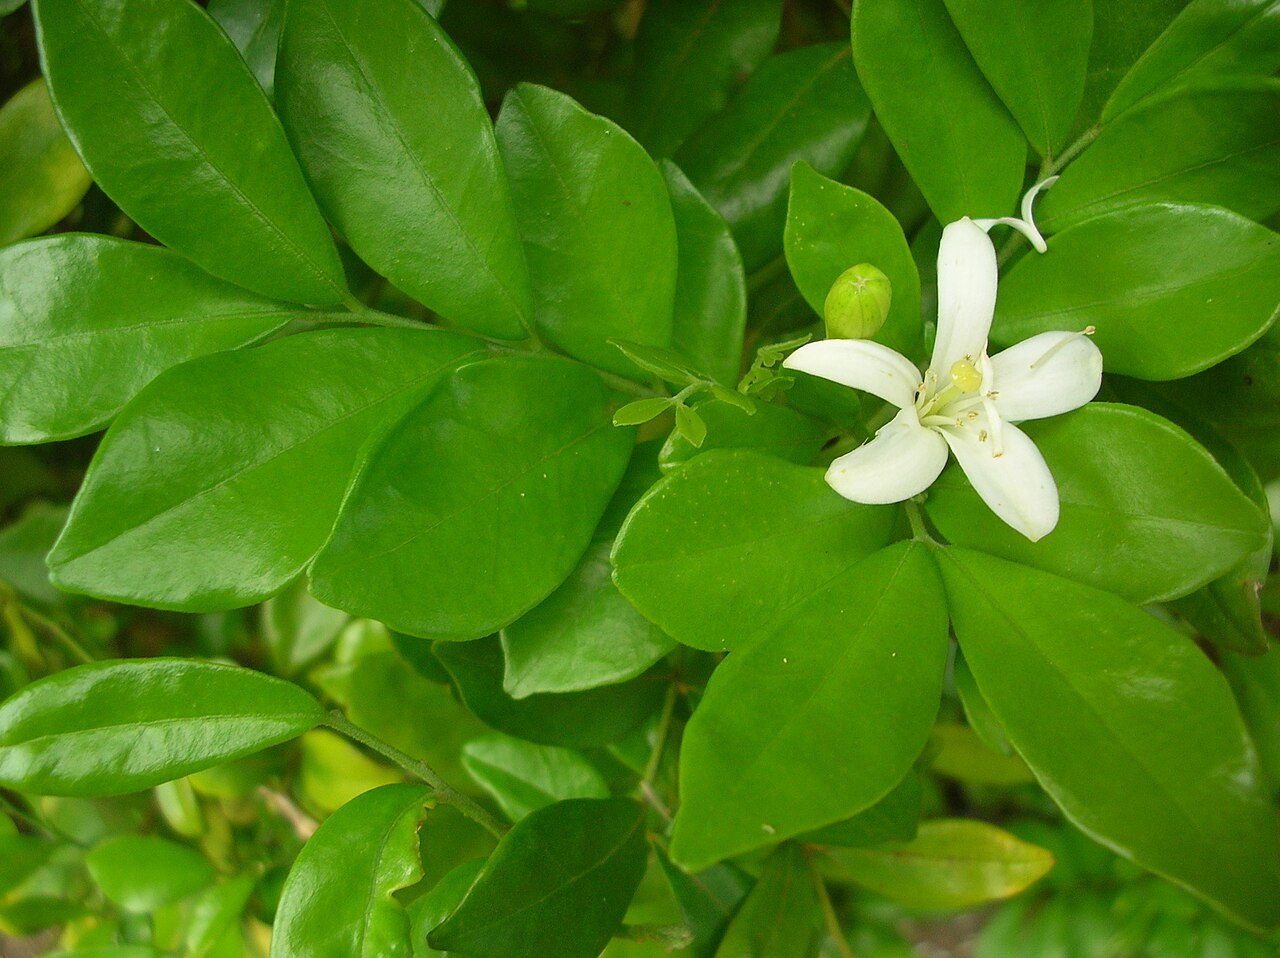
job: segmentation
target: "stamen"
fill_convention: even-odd
[[[984,429],[979,431],[979,442],[986,442],[989,434],[987,430]]]
[[[1033,369],[1046,362],[1056,353],[1072,341],[1072,335],[1088,336],[1095,327],[1090,326],[1080,333],[1074,334],[1069,334],[1061,339],[1029,365]]]

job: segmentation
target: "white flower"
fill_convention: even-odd
[[[1102,356],[1085,332],[1047,332],[1032,337],[993,356],[987,356],[987,341],[995,307],[998,271],[994,247],[986,231],[999,222],[1023,231],[1040,252],[1046,247],[1031,218],[1030,205],[1041,183],[1023,199],[1023,219],[973,220],[966,217],[944,228],[938,259],[939,323],[931,363],[922,377],[913,362],[888,347],[866,340],[826,340],[802,346],[785,360],[784,366],[868,392],[898,407],[900,411],[871,441],[831,462],[825,480],[844,497],[864,504],[903,502],[930,487],[945,466],[949,448],[981,498],[1005,522],[1034,542],[1054,529],[1060,506],[1055,482],[1035,444],[1012,423],[1057,415],[1081,407],[1095,396],[1101,384]]]

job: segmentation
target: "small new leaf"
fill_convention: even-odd
[[[669,383],[687,385],[713,381],[711,376],[693,367],[680,355],[668,349],[616,339],[610,339],[609,343],[618,349],[638,366]]]
[[[640,425],[653,419],[665,412],[672,404],[672,400],[667,397],[657,397],[638,400],[627,404],[615,411],[612,423],[616,426],[625,426]]]
[[[756,406],[753,400],[738,391],[714,384],[710,389],[712,396],[716,399],[734,406],[742,410],[748,415],[754,415],[756,411]]]
[[[705,440],[707,433],[707,427],[699,414],[692,408],[679,404],[675,409],[676,427],[680,435],[696,448],[700,448]]]

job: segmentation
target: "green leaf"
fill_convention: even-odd
[[[908,355],[921,351],[920,283],[917,269],[901,227],[892,214],[870,195],[822,176],[800,161],[791,170],[791,188],[785,234],[786,261],[797,286],[819,317],[824,316],[824,303],[836,279],[850,267],[866,262],[883,271],[893,285],[888,319],[873,339]]]
[[[1033,6],[1014,0],[945,0],[947,11],[980,69],[1041,156],[1053,156],[1065,142],[1083,95],[1092,34],[1093,6],[1091,0],[1065,0]]]
[[[208,13],[224,30],[237,48],[268,96],[273,95],[278,45],[284,14],[285,0],[209,0],[207,7]]]
[[[738,958],[745,955],[754,958],[817,958],[823,939],[822,918],[813,875],[803,849],[789,843],[781,847],[765,862],[759,878],[732,920],[716,953],[716,958]]]
[[[428,936],[430,946],[476,956],[520,955],[526,958],[595,958],[618,927],[643,874],[647,854],[642,807],[627,799],[575,799],[550,805],[526,816],[502,839],[454,913]]]
[[[1280,111],[1280,80],[1229,78],[1209,81],[1152,100],[1116,119],[1081,156],[1070,163],[1052,189],[1045,193],[1036,218],[1047,231],[1058,231],[1108,213],[1161,200],[1223,206],[1251,219],[1263,220],[1280,210],[1280,137],[1274,118]]]
[[[16,833],[11,821],[6,818],[7,825],[0,832],[0,896],[6,896],[47,863],[58,848],[55,843],[35,836]]]
[[[313,594],[328,605],[384,622],[400,632],[437,638],[474,639],[509,624],[548,596],[573,571],[626,467],[634,439],[630,431],[611,425],[611,397],[597,375],[583,366],[555,359],[511,356],[466,365],[441,384],[387,436],[360,475],[346,501],[331,538],[311,570]]]
[[[0,249],[0,379],[9,384],[0,402],[0,442],[31,443],[72,438],[101,429],[139,390],[164,370],[198,356],[252,344],[303,314],[295,307],[260,297],[210,276],[185,258],[159,247],[88,234],[64,234]]]
[[[1077,118],[1076,133],[1082,132],[1099,118],[1106,100],[1132,66],[1138,61],[1187,4],[1187,0],[1110,0],[1105,3],[1094,3],[1094,25],[1085,92]]]
[[[251,604],[274,594],[302,571],[328,537],[354,471],[369,442],[403,414],[441,372],[478,350],[474,339],[433,330],[341,329],[290,337],[255,350],[204,357],[162,373],[119,416],[100,445],[72,509],[70,520],[49,558],[55,584],[69,591],[165,608],[206,611]]]
[[[939,554],[954,627],[979,688],[1013,744],[1067,817],[1096,840],[1184,887],[1246,924],[1267,929],[1280,923],[1280,863],[1277,859],[1275,816],[1262,786],[1257,759],[1225,681],[1194,643],[1113,595],[975,552],[952,547]]]
[[[772,51],[778,39],[782,4],[779,0],[749,0],[728,5],[716,0],[655,0],[645,7],[636,41],[636,66],[628,97],[629,127],[654,156],[668,156],[707,119],[723,107],[740,78],[751,73]]]
[[[427,944],[428,934],[454,911],[485,864],[484,859],[474,859],[458,865],[441,878],[431,890],[410,904],[407,909],[410,917],[414,958],[435,958],[449,954],[432,948]]]
[[[571,355],[617,373],[634,376],[636,369],[605,341],[612,337],[661,346],[670,344],[677,268],[676,229],[662,176],[642,148],[620,126],[587,111],[562,92],[523,83],[508,92],[497,122],[497,143],[510,178],[517,219],[533,285],[534,314],[539,328],[553,344]]]
[[[675,350],[686,355],[718,381],[731,384],[737,379],[741,362],[747,309],[747,294],[741,255],[726,222],[696,189],[679,168],[665,159],[659,165],[666,181],[676,226],[679,258],[674,305],[672,343]]]
[[[14,588],[21,595],[47,606],[58,605],[66,597],[50,584],[45,559],[65,524],[68,512],[66,507],[36,502],[23,513],[22,517],[0,531],[0,580]]]
[[[1250,74],[1262,76],[1273,74],[1280,65],[1280,18],[1275,0],[1193,0],[1152,44],[1124,77],[1106,104],[1102,119],[1109,120],[1151,95],[1196,79],[1213,76]]]
[[[125,835],[108,839],[88,852],[84,859],[90,875],[109,901],[128,912],[147,913],[187,898],[211,883],[214,877],[214,869],[205,858],[193,849],[153,836]]]
[[[1024,762],[1016,756],[1003,754],[988,747],[973,729],[966,725],[939,721],[931,733],[932,744],[937,750],[931,761],[930,770],[944,777],[969,785],[1008,787],[1034,782],[1034,777]]]
[[[939,220],[945,224],[965,216],[994,217],[1012,214],[1024,179],[1027,141],[1018,125],[988,85],[948,15],[943,0],[855,0],[852,19],[852,44],[858,75],[894,148]]]
[[[700,448],[706,438],[707,428],[698,412],[692,408],[679,403],[675,408],[675,423],[676,429],[681,438],[695,448]]]
[[[958,468],[951,468],[931,487],[926,506],[930,517],[949,542],[977,549],[1119,594],[1137,604],[1162,601],[1189,593],[1226,572],[1266,543],[1267,519],[1203,448],[1177,426],[1139,407],[1093,403],[1074,413],[1026,424],[1024,428],[1042,453],[1057,483],[1061,510],[1058,526],[1039,542],[1032,543],[999,520],[979,498]]]
[[[936,571],[921,546],[905,544],[883,550],[829,583],[768,636],[729,656],[715,671],[686,731],[680,755],[681,804],[676,817],[670,852],[674,861],[691,870],[849,817],[873,805],[901,781],[925,745],[938,707],[947,655],[946,615]]]
[[[344,737],[322,729],[316,729],[304,734],[299,742],[301,752],[295,788],[308,809],[325,813],[332,812],[373,788],[400,782],[404,779],[400,772],[374,761]]]
[[[516,700],[503,690],[503,653],[496,637],[465,643],[440,643],[434,651],[451,676],[465,705],[479,718],[494,729],[540,744],[587,747],[609,744],[632,730],[660,706],[666,686],[662,680],[645,676],[620,684],[561,694],[535,694]]]
[[[241,917],[257,883],[257,876],[248,873],[233,877],[208,889],[192,902],[184,938],[185,947],[191,958],[200,958],[213,952],[219,941],[231,929],[239,924]]]
[[[20,90],[0,108],[0,245],[38,234],[53,226],[77,206],[90,185],[90,177],[58,122],[43,79],[36,79]]]
[[[620,534],[612,556],[615,582],[641,613],[679,641],[697,648],[720,651],[737,647],[753,635],[774,630],[792,610],[888,541],[896,509],[852,503],[833,492],[822,478],[822,470],[801,467],[748,450],[715,450],[698,456],[654,486],[633,509]]]
[[[75,667],[29,684],[0,705],[0,784],[14,789],[48,795],[113,795],[137,791],[252,753],[293,738],[324,721],[324,711],[312,696],[293,684],[247,669],[183,659],[108,661]]]
[[[602,776],[590,762],[579,753],[565,748],[535,744],[502,735],[491,735],[469,741],[463,748],[462,761],[468,773],[493,796],[509,819],[515,823],[532,812],[561,800],[581,798],[609,798],[609,791]]]
[[[1003,346],[1048,330],[1080,330],[1092,325],[1107,371],[1154,380],[1178,379],[1207,368],[1245,348],[1266,330],[1280,310],[1280,243],[1273,232],[1224,209],[1190,205],[1160,204],[1115,212],[1077,225],[1053,237],[1048,254],[1024,257],[1002,281],[991,339]]]
[[[609,340],[609,344],[618,350],[637,366],[670,383],[681,385],[690,385],[707,380],[709,376],[694,366],[678,353],[666,348],[614,338]]]
[[[273,927],[271,951],[273,958],[403,958],[411,956],[409,915],[393,894],[415,883],[423,874],[418,855],[417,830],[429,792],[426,787],[414,784],[387,785],[362,794],[326,819],[300,852],[285,883]]]
[[[57,112],[95,181],[143,229],[215,275],[271,297],[297,302],[331,304],[347,296],[343,271],[328,228],[315,206],[284,134],[262,90],[230,40],[205,12],[187,0],[119,0],[107,6],[90,0],[37,0],[33,5],[44,68]]]
[[[770,57],[752,76],[724,109],[683,144],[674,158],[689,179],[731,227],[748,273],[761,267],[779,253],[786,214],[788,171],[801,158],[826,175],[838,175],[847,167],[866,128],[871,108],[856,79],[847,47],[841,44],[816,44]]]
[[[1023,890],[1047,874],[1054,864],[1054,857],[1049,851],[1024,841],[997,827],[983,822],[960,819],[939,819],[921,823],[918,836],[911,842],[887,844],[876,848],[828,850],[824,870],[828,875],[863,886],[913,908],[960,909],[1006,898]]]
[[[281,39],[277,97],[283,122],[318,200],[353,249],[373,268],[435,312],[466,327],[506,339],[524,338],[533,319],[530,282],[503,167],[478,83],[459,51],[417,0],[387,0],[372,6],[322,0],[290,0]]]
[[[832,845],[847,847],[860,847],[880,844],[886,841],[909,841],[916,837],[922,809],[923,789],[920,775],[909,771],[900,783],[874,804],[850,818],[798,835],[798,840],[806,844]]]
[[[1280,786],[1280,654],[1271,649],[1261,656],[1244,656],[1228,653],[1221,656],[1220,665],[1231,688],[1258,752],[1260,763],[1270,782],[1273,795]]]
[[[666,397],[657,397],[634,401],[618,408],[612,417],[612,421],[615,426],[626,426],[639,425],[650,421],[668,411],[672,405],[672,400]]]
[[[737,407],[715,402],[703,402],[697,408],[709,432],[701,447],[695,447],[677,433],[672,433],[661,450],[660,463],[664,473],[676,469],[695,456],[717,448],[734,449],[749,449],[800,465],[808,464],[825,443],[831,432],[826,426],[788,407],[757,401],[755,414],[749,415]]]
[[[733,864],[723,863],[693,874],[687,873],[673,863],[660,847],[655,846],[655,854],[667,878],[686,924],[693,934],[692,953],[700,958],[712,956],[730,920],[754,883],[752,878]]]
[[[261,607],[261,636],[271,655],[275,671],[285,675],[295,674],[321,656],[337,641],[339,634],[351,619],[347,614],[320,603],[307,592],[305,579],[299,578],[280,593],[267,600]]]

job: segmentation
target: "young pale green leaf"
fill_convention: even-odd
[[[440,315],[483,333],[508,339],[523,338],[531,325],[532,293],[506,178],[478,83],[459,51],[417,0],[384,0],[372,6],[325,0],[290,0],[281,39],[277,98],[285,127],[320,203],[352,247],[373,268]]]
[[[1158,204],[1114,212],[1078,225],[1053,237],[1049,254],[1023,258],[1002,281],[991,340],[1003,346],[1049,330],[1080,330],[1093,325],[1107,371],[1153,380],[1178,379],[1207,368],[1244,349],[1270,326],[1280,309],[1280,243],[1273,232],[1223,208],[1179,204]]]
[[[948,15],[943,0],[855,0],[852,19],[852,44],[857,73],[890,140],[938,219],[945,224],[964,216],[993,217],[1012,215],[1023,183],[1027,142],[1018,124],[988,85]]]
[[[631,426],[646,423],[668,411],[672,405],[672,400],[666,397],[655,397],[633,401],[619,408],[613,413],[612,421],[615,426]]]
[[[636,41],[636,71],[628,94],[629,127],[654,157],[668,156],[709,117],[723,108],[733,89],[771,53],[778,39],[782,3],[778,0],[749,0],[728,5],[718,0],[656,0],[645,7]]]
[[[1047,157],[1056,154],[1067,138],[1083,94],[1092,32],[1093,10],[1091,0],[1062,0],[1032,5],[1013,0],[945,0],[948,13],[984,75],[1017,121],[1039,155]]]
[[[100,445],[73,506],[69,522],[49,558],[54,583],[67,590],[163,608],[203,611],[247,605],[272,595],[300,573],[327,539],[354,472],[370,442],[406,412],[440,373],[479,351],[474,339],[435,330],[341,329],[290,337],[255,350],[204,357],[162,373],[121,413]]]
[[[750,449],[800,465],[808,464],[830,436],[829,427],[788,407],[756,401],[754,414],[749,415],[738,407],[714,402],[705,402],[698,405],[698,411],[709,431],[702,447],[695,447],[674,431],[666,441],[660,453],[660,463],[664,473],[676,469],[700,452],[708,452],[715,448]]]
[[[697,958],[711,958],[730,920],[753,885],[753,878],[732,863],[721,863],[691,875],[674,864],[659,846],[655,846],[655,853],[686,923],[694,938],[689,948]]]
[[[642,807],[626,799],[575,799],[552,804],[526,816],[499,843],[454,913],[427,937],[431,947],[479,956],[520,955],[524,958],[596,958],[618,927],[644,872],[647,854]]]
[[[609,798],[609,790],[603,778],[593,765],[580,753],[565,748],[535,744],[506,736],[494,734],[471,740],[462,749],[462,763],[468,773],[493,796],[509,819],[515,823],[532,812],[561,800],[581,798]]]
[[[1058,486],[1061,513],[1057,527],[1039,542],[1031,542],[1002,523],[978,497],[959,469],[951,468],[931,487],[926,506],[930,517],[949,542],[975,548],[1119,594],[1139,605],[1185,595],[1228,571],[1267,542],[1267,517],[1242,493],[1207,451],[1181,429],[1140,407],[1093,403],[1070,415],[1037,421],[1024,426],[1047,462]]]
[[[676,430],[683,440],[696,448],[700,448],[705,440],[707,433],[707,428],[699,413],[693,408],[680,404],[675,407],[675,422]]]
[[[921,775],[909,771],[901,782],[875,804],[847,819],[798,835],[797,839],[806,844],[832,845],[846,847],[861,847],[875,845],[888,841],[910,841],[916,837],[922,809],[923,792]]]
[[[503,651],[496,637],[465,643],[439,643],[434,652],[447,670],[467,708],[490,727],[531,742],[582,748],[606,745],[625,735],[660,707],[666,686],[660,679],[643,676],[625,683],[560,694],[534,694],[516,700],[503,689]]]
[[[410,917],[413,958],[447,958],[448,954],[430,947],[427,943],[428,934],[455,910],[485,864],[484,859],[473,859],[456,866],[441,878],[431,890],[412,902],[407,908]]]
[[[971,727],[959,723],[939,722],[931,732],[931,742],[935,751],[929,767],[938,775],[969,785],[1007,787],[1034,782],[1034,777],[1025,763],[1017,756],[1004,754],[989,748]]]
[[[404,781],[401,773],[373,760],[345,738],[323,729],[315,729],[304,734],[299,741],[301,755],[297,770],[296,793],[306,802],[306,808],[326,813],[334,811],[371,789]],[[393,690],[385,687],[384,694],[391,694]]]
[[[967,908],[1013,896],[1045,876],[1054,865],[1054,856],[1047,850],[1024,841],[998,827],[979,821],[959,819],[939,819],[921,823],[917,837],[908,843],[890,843],[874,848],[831,849],[821,867],[827,875],[865,887],[913,908],[944,909]]]
[[[716,958],[737,958],[747,955],[757,958],[817,958],[823,939],[822,915],[813,875],[804,851],[794,844],[786,844],[766,860],[759,878],[733,918],[715,954]]]
[[[293,684],[244,668],[168,658],[93,663],[57,673],[26,686],[0,705],[0,784],[17,790],[50,795],[112,795],[141,790],[266,748],[299,735],[323,721],[325,712],[312,696]]]
[[[1275,118],[1280,112],[1280,80],[1257,78],[1228,78],[1208,81],[1153,99],[1116,119],[1080,157],[1067,166],[1058,182],[1045,194],[1036,215],[1044,229],[1055,232],[1114,211],[1158,201],[1216,204],[1256,220],[1263,220],[1280,210],[1280,135]]]
[[[787,264],[798,288],[819,316],[824,315],[824,303],[836,279],[851,266],[867,262],[885,273],[892,285],[892,296],[887,321],[872,338],[908,355],[920,351],[920,282],[918,272],[902,229],[895,217],[870,195],[822,176],[800,161],[791,170],[791,188],[784,241]]]
[[[422,875],[417,836],[429,790],[417,783],[381,786],[354,799],[323,822],[299,854],[284,885],[273,928],[271,958],[407,958],[411,955],[409,915],[393,893],[415,883]]]
[[[1183,886],[1249,926],[1271,929],[1280,923],[1280,876],[1274,811],[1263,788],[1257,757],[1224,679],[1192,641],[1111,594],[969,550],[952,547],[939,554],[955,631],[980,690],[1012,742],[1043,786],[1075,824],[1104,845]]]
[[[211,272],[267,296],[295,302],[333,304],[347,296],[343,271],[329,230],[312,199],[282,129],[258,83],[227,36],[201,8],[184,0],[121,0],[107,5],[89,0],[39,0],[33,4],[44,68],[56,109],[94,180],[146,231]]]
[[[474,639],[506,626],[547,597],[574,569],[625,469],[633,446],[632,432],[611,425],[612,398],[598,376],[586,367],[556,359],[510,356],[466,365],[442,383],[388,435],[357,479],[330,539],[311,570],[313,595],[330,606],[382,621],[398,631],[435,638]]]
[[[801,467],[749,450],[718,449],[697,456],[653,487],[631,511],[612,553],[615,583],[640,612],[677,640],[696,648],[721,651],[737,647],[753,635],[774,630],[792,610],[887,542],[895,518],[894,508],[860,505],[841,498],[823,481],[822,470]]]
[[[273,95],[278,45],[284,14],[285,0],[208,0],[207,11],[233,42],[269,97]]]
[[[215,873],[212,866],[198,851],[156,836],[120,835],[109,839],[91,849],[85,857],[85,863],[92,879],[108,900],[128,912],[149,913],[189,897],[212,882]]]
[[[773,56],[762,65],[723,111],[716,115],[682,146],[675,158],[692,183],[730,225],[748,271],[759,269],[780,252],[780,241],[786,215],[788,170],[801,158],[826,175],[839,175],[849,164],[868,123],[871,107],[859,86],[846,45],[817,44]]]
[[[881,551],[830,582],[769,635],[730,655],[716,670],[686,730],[680,756],[681,805],[676,816],[670,852],[674,861],[691,870],[849,817],[875,804],[900,782],[925,745],[938,708],[947,654],[946,611],[936,571],[920,545],[902,544]]]
[[[615,338],[609,340],[609,344],[619,351],[638,367],[670,383],[681,385],[690,385],[710,379],[710,376],[692,365],[684,357],[670,349]]]
[[[198,356],[244,346],[262,338],[302,313],[296,307],[260,297],[210,276],[187,259],[160,247],[89,234],[64,234],[0,249],[0,379],[8,385],[0,401],[0,442],[31,443],[71,438],[99,430],[145,385],[164,370]]]
[[[0,108],[0,245],[35,235],[54,225],[76,207],[89,187],[91,179],[58,122],[44,80],[38,78],[20,90]]]
[[[675,350],[688,356],[696,366],[705,369],[719,382],[731,384],[737,380],[741,362],[747,307],[747,294],[741,255],[725,220],[696,189],[675,163],[664,160],[659,165],[666,181],[677,231],[679,257],[674,306],[672,345]]]
[[[1275,0],[1192,0],[1129,70],[1106,103],[1102,120],[1109,120],[1151,95],[1200,78],[1227,75],[1271,76],[1280,65],[1280,7]]]
[[[675,225],[663,178],[646,153],[621,127],[580,107],[571,97],[545,87],[521,84],[508,93],[497,123],[497,144],[510,179],[517,220],[533,284],[536,324],[549,340],[570,355],[618,373],[635,377],[637,370],[607,341],[611,336],[662,347],[670,344],[678,257]]]

